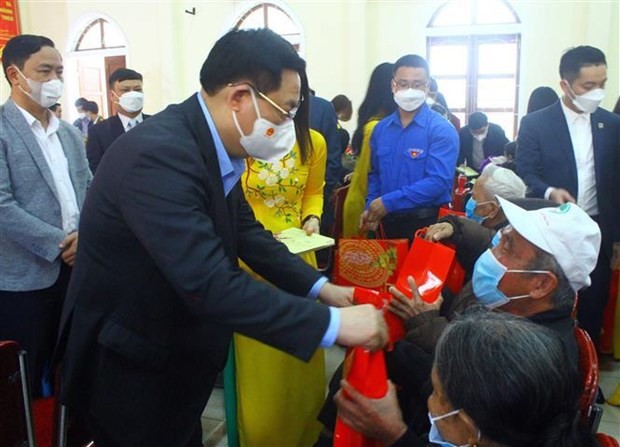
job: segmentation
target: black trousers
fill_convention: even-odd
[[[57,280],[53,285],[45,289],[29,291],[0,291],[0,340],[13,340],[19,343],[22,349],[28,352],[28,364],[32,397],[42,397],[44,390],[47,396],[54,388],[51,361],[57,336],[60,317],[63,303],[70,275],[70,267],[63,263]],[[42,382],[46,383],[45,391]]]
[[[598,347],[603,320],[604,311],[609,297],[609,289],[611,277],[610,259],[604,247],[601,247],[597,261],[596,267],[590,275],[591,285],[579,292],[579,297],[577,313],[577,319],[580,327],[587,331],[596,346]]]
[[[381,219],[381,224],[384,234],[387,239],[408,239],[410,244],[411,243],[417,230],[436,223],[438,215],[438,207],[431,207],[427,208],[421,208],[409,211],[389,213]]]

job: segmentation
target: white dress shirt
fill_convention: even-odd
[[[47,129],[44,129],[41,123],[32,115],[21,107],[17,106],[23,115],[30,127],[41,149],[48,166],[51,172],[55,188],[55,194],[61,208],[62,224],[63,231],[68,234],[78,229],[79,213],[75,191],[70,176],[69,171],[68,162],[57,134],[60,123],[56,116],[49,112],[49,121]]]
[[[589,216],[598,215],[598,208],[596,192],[596,183],[591,121],[591,113],[577,113],[567,107],[562,100],[560,102],[567,122],[573,148],[577,171],[578,189],[577,203]]]
[[[132,128],[139,124],[143,121],[143,117],[142,113],[133,118],[131,118],[120,113],[117,114],[120,119],[126,132]]]

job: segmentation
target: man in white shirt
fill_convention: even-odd
[[[94,175],[104,154],[110,145],[120,136],[136,126],[150,116],[142,113],[144,99],[143,86],[143,78],[141,74],[133,70],[125,68],[119,68],[111,74],[108,82],[110,99],[114,104],[117,114],[93,126],[89,131],[86,150],[90,168]]]
[[[605,56],[601,50],[588,46],[580,46],[568,50],[562,57],[560,63],[560,86],[564,93],[560,101],[548,107],[525,116],[522,121],[519,132],[517,155],[517,172],[522,176],[529,188],[529,194],[534,197],[543,197],[559,203],[571,202],[576,203],[590,215],[600,226],[602,234],[602,243],[597,266],[591,275],[592,286],[579,293],[578,319],[580,326],[587,330],[594,341],[598,341],[602,324],[603,312],[608,298],[611,269],[618,268],[620,261],[620,182],[617,175],[620,170],[620,117],[598,107],[604,96],[607,77],[607,66]]]
[[[21,35],[10,40],[4,49],[2,62],[4,73],[11,87],[11,96],[0,108],[0,236],[0,339],[16,340],[28,353],[33,394],[37,396],[48,391],[50,364],[66,287],[77,249],[79,216],[87,187],[92,177],[88,168],[81,136],[77,130],[68,123],[59,120],[47,108],[57,102],[63,91],[62,77],[63,71],[62,58],[51,40],[43,36]]]

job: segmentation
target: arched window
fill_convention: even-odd
[[[300,28],[296,22],[283,8],[273,3],[259,3],[250,9],[240,17],[235,25],[235,29],[268,28],[281,36],[291,43],[297,52],[301,52],[302,46],[302,34]]]
[[[85,51],[121,48],[125,47],[125,40],[123,35],[118,29],[103,18],[98,18],[87,25],[79,37],[75,46],[74,51]]]
[[[123,32],[111,18],[103,16],[97,13],[88,13],[72,24],[65,63],[66,98],[72,103],[79,97],[83,97],[98,104],[99,108],[99,114],[106,117],[112,114],[113,109],[108,92],[108,79],[111,73],[117,69],[126,66],[127,40]],[[77,118],[77,111],[72,107],[66,108],[68,118]]]
[[[503,0],[451,0],[444,3],[431,18],[427,30],[427,55],[432,74],[438,82],[438,89],[446,98],[451,111],[460,118],[462,124],[466,124],[466,117],[473,112],[481,111],[488,115],[489,121],[501,125],[509,138],[513,137],[516,129],[520,46],[520,20],[508,2]]]

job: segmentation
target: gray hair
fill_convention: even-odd
[[[474,421],[483,437],[505,446],[528,446],[551,447],[579,445],[572,442],[575,435],[579,399],[581,392],[579,376],[576,366],[569,359],[563,342],[552,330],[507,313],[477,310],[463,315],[453,320],[442,334],[437,345],[434,364],[438,379],[453,409],[463,409]]]
[[[483,186],[488,196],[494,199],[497,195],[511,201],[515,199],[524,198],[526,193],[527,188],[523,180],[515,173],[512,170],[498,166],[490,162],[484,169],[478,180],[484,180]]]

